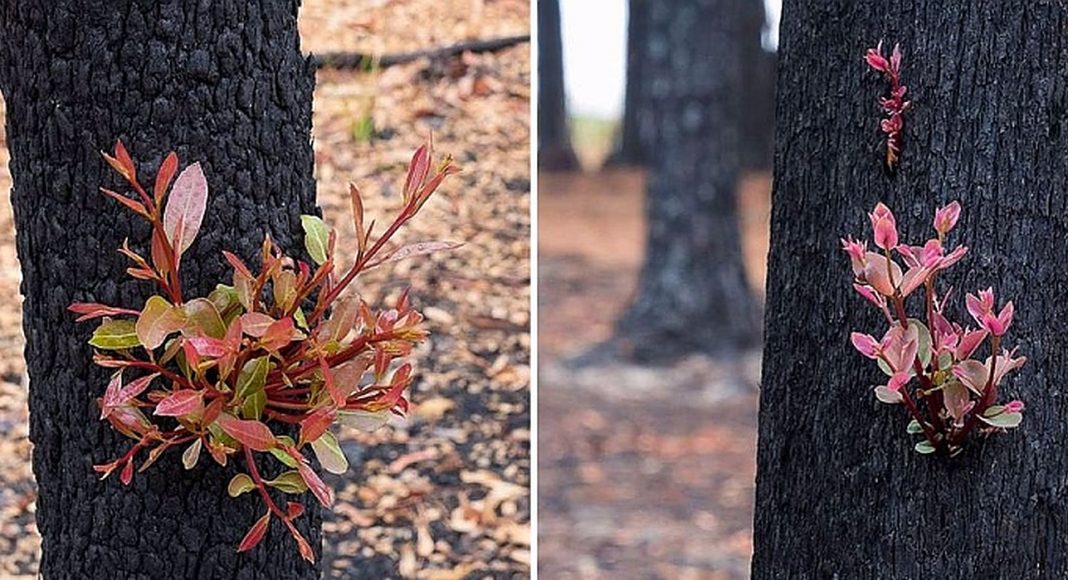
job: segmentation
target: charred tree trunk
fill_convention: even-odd
[[[646,30],[650,0],[629,0],[628,5],[626,80],[623,115],[617,139],[616,150],[607,163],[618,165],[644,165],[646,161],[645,149],[642,140],[642,121],[647,115],[642,106],[643,80],[642,70],[645,51],[648,42]]]
[[[177,457],[164,457],[125,488],[114,478],[99,482],[91,466],[115,459],[133,444],[100,421],[95,399],[103,393],[109,373],[93,365],[87,340],[93,325],[76,325],[66,306],[77,299],[129,306],[142,303],[151,288],[125,276],[126,260],[115,251],[127,235],[136,249],[145,250],[149,228],[99,193],[98,185],[125,190],[99,155],[121,137],[142,164],[140,173],[152,175],[168,149],[176,149],[184,163],[202,162],[211,190],[203,231],[183,262],[189,294],[203,295],[228,276],[220,251],[228,247],[249,260],[268,232],[285,247],[300,248],[299,214],[315,212],[312,150],[310,137],[313,70],[298,49],[297,0],[188,2],[59,0],[48,1],[0,1],[0,83],[6,102],[18,256],[21,262],[34,469],[39,489],[36,519],[44,541],[40,573],[49,578],[316,578],[317,568],[302,561],[286,531],[275,521],[264,543],[248,554],[236,554],[235,547],[260,513],[254,498],[229,499],[225,487],[231,475],[204,457],[194,471],[184,471]],[[302,527],[318,553],[321,517],[313,499]]]
[[[741,8],[747,0],[717,0],[706,2],[675,0],[650,3],[649,11],[647,60],[643,68],[644,99],[654,131],[649,135],[651,171],[646,204],[648,238],[646,254],[636,299],[617,327],[622,349],[641,361],[661,359],[692,351],[719,353],[755,345],[758,335],[758,306],[747,284],[736,216],[735,192],[740,166],[737,114],[738,87],[743,75],[742,47],[737,37]]]
[[[538,73],[538,159],[539,167],[551,170],[571,170],[578,168],[578,162],[573,150],[569,132],[563,71],[563,54],[560,13],[558,0],[539,0],[537,10],[539,36]]]
[[[816,3],[791,0],[785,4],[779,71],[778,126],[758,459],[753,577],[761,578],[1068,578],[1068,497],[1065,493],[1068,408],[1063,386],[1068,376],[1068,311],[1062,298],[1068,279],[1063,253],[1068,234],[1068,163],[1068,17],[1064,3],[1015,1],[862,3],[840,0]],[[956,198],[965,209],[951,240],[971,248],[963,262],[947,273],[954,316],[964,320],[963,293],[992,285],[999,295],[1016,303],[1016,317],[1007,339],[1030,360],[1001,386],[1004,399],[1019,398],[1027,403],[1023,425],[1008,434],[974,442],[957,458],[916,455],[903,409],[877,404],[871,390],[881,374],[849,346],[850,330],[876,330],[879,319],[852,289],[848,261],[839,249],[838,235],[868,231],[866,212],[881,200],[897,211],[899,228],[913,240],[930,232],[933,209]],[[878,97],[886,95],[887,81],[868,71],[861,56],[881,38],[904,47],[903,80],[914,105],[905,113],[903,154],[896,176],[885,174]]]

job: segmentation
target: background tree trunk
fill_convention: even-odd
[[[538,83],[538,159],[539,167],[551,170],[572,170],[578,168],[578,162],[573,150],[569,132],[563,69],[563,54],[560,13],[558,0],[539,0],[537,4],[538,30]]]
[[[1067,234],[1068,130],[1068,20],[1063,3],[986,1],[951,4],[918,0],[868,4],[842,0],[816,3],[791,0],[785,4],[779,72],[778,129],[759,442],[753,571],[754,578],[1068,578],[1068,464],[1068,404],[1065,395],[1068,312],[1063,299],[1068,277],[1063,255]],[[1017,314],[1005,344],[1018,346],[1030,361],[1002,384],[1002,397],[1026,401],[1025,419],[1020,429],[973,444],[955,459],[915,454],[904,409],[878,404],[871,391],[881,374],[849,346],[850,330],[879,331],[879,317],[852,289],[848,261],[839,248],[839,235],[870,235],[865,213],[881,200],[897,212],[899,228],[913,242],[930,233],[934,209],[957,198],[965,210],[949,241],[969,246],[969,255],[948,274],[945,284],[956,288],[949,312],[964,321],[963,293],[992,285],[1000,300],[1013,299]],[[864,65],[863,53],[881,39],[904,48],[903,80],[914,103],[905,115],[903,160],[894,178],[883,171],[884,143],[878,127],[887,82]]]
[[[646,203],[648,237],[645,260],[635,302],[618,324],[618,336],[624,349],[640,360],[655,360],[690,351],[718,352],[754,345],[758,335],[758,308],[746,281],[736,214],[735,189],[740,168],[738,106],[738,89],[743,77],[743,49],[738,33],[745,0],[717,0],[705,2],[674,0],[649,4],[647,59],[642,70],[645,103],[653,130],[647,137],[651,167]]]
[[[642,141],[642,119],[646,117],[646,113],[642,106],[641,100],[643,81],[642,69],[644,57],[648,43],[646,30],[650,0],[629,0],[628,5],[627,28],[627,55],[625,91],[623,117],[621,121],[615,151],[608,161],[609,164],[626,165],[643,165],[647,161]]]
[[[0,1],[0,82],[6,101],[18,255],[22,268],[34,470],[39,488],[36,519],[44,541],[40,572],[47,578],[316,578],[317,568],[300,560],[293,541],[277,521],[256,550],[239,556],[234,549],[262,509],[251,495],[235,500],[227,497],[226,484],[235,469],[222,470],[205,455],[194,470],[186,473],[173,450],[125,489],[114,477],[98,482],[91,465],[114,459],[133,444],[99,420],[96,401],[106,386],[108,372],[92,365],[88,340],[93,324],[76,324],[66,306],[76,299],[136,307],[153,291],[147,283],[132,281],[125,275],[126,260],[115,251],[125,237],[147,256],[148,226],[99,193],[98,185],[126,191],[99,155],[121,137],[140,162],[140,175],[151,177],[166,151],[175,148],[185,164],[200,160],[210,183],[209,205],[202,233],[182,262],[189,295],[203,295],[229,275],[219,251],[227,247],[250,260],[268,232],[285,248],[301,249],[299,214],[315,212],[312,149],[310,137],[313,70],[300,52],[297,25],[298,0],[188,2],[57,0],[45,2]],[[320,542],[320,512],[309,495],[309,515],[298,521],[318,553]]]
[[[764,32],[767,26],[767,18],[763,0],[751,0],[744,5],[742,25],[739,30],[744,62],[744,78],[739,89],[743,95],[740,101],[739,116],[743,123],[741,138],[742,165],[744,169],[758,171],[770,170],[773,151],[774,130],[775,76],[776,53],[765,50],[763,43]]]

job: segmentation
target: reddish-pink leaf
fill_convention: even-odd
[[[271,324],[265,331],[260,340],[261,346],[268,351],[275,351],[289,344],[293,338],[295,327],[292,318],[287,317]]]
[[[224,356],[229,350],[225,341],[207,336],[197,336],[184,339],[199,356],[211,358],[218,358]]]
[[[205,425],[209,425],[215,421],[219,416],[226,402],[225,398],[217,398],[207,406],[202,416],[201,424]]]
[[[155,409],[154,414],[160,416],[166,416],[181,417],[202,408],[203,402],[203,391],[188,389],[183,389],[174,392],[170,395],[159,402]]]
[[[268,451],[276,446],[275,437],[267,426],[259,421],[251,420],[242,420],[228,414],[221,414],[217,420],[219,427],[229,435],[250,449],[258,451]]]
[[[267,513],[255,522],[241,542],[237,550],[239,552],[243,552],[248,551],[255,547],[264,537],[270,522],[271,514],[269,510]]]
[[[207,202],[208,186],[204,175],[199,163],[194,163],[183,170],[175,180],[164,211],[163,222],[165,232],[176,250],[176,254],[180,255],[191,245],[201,226]]]
[[[312,492],[324,507],[331,507],[333,500],[333,492],[311,468],[311,467],[302,461],[298,463],[298,470],[302,478]]]
[[[68,308],[69,311],[83,315],[75,320],[79,322],[103,316],[132,315],[137,316],[140,312],[130,309],[112,307],[97,303],[76,303],[71,304]]]
[[[324,355],[320,350],[318,357],[320,368],[324,376],[325,384],[333,402],[339,406],[345,405],[347,393],[338,388],[332,369],[328,365]]]
[[[403,246],[394,251],[382,256],[377,257],[368,265],[368,269],[385,263],[397,261],[413,257],[430,254],[438,251],[451,250],[461,247],[462,243],[447,241],[431,241],[427,242],[419,242]]]
[[[255,278],[241,259],[229,251],[222,251],[225,258],[237,272],[239,272],[248,278]]]
[[[422,184],[429,172],[430,166],[430,155],[428,145],[422,145],[415,152],[410,163],[403,194],[405,202],[409,201],[416,188]]]
[[[178,166],[178,158],[175,152],[170,152],[162,163],[157,174],[154,190],[155,203],[159,205],[162,201],[168,187],[173,178]]]
[[[317,440],[322,434],[326,432],[336,417],[336,410],[332,407],[322,407],[310,415],[301,423],[300,438],[302,442],[311,442]]]
[[[102,419],[108,417],[115,409],[124,405],[134,398],[140,395],[160,373],[155,373],[139,378],[123,387],[122,382],[122,376],[121,371],[114,374],[104,394],[102,402]]]
[[[299,503],[293,502],[287,502],[287,515],[290,519],[294,519],[300,517],[304,513],[305,509],[303,505]]]
[[[126,197],[116,192],[104,188],[100,188],[102,193],[114,199],[141,216],[149,217],[149,213],[143,204],[135,200]]]
[[[128,461],[122,471],[120,475],[120,480],[124,485],[128,485],[131,483],[133,475],[133,465],[132,461]]]
[[[132,183],[136,180],[136,173],[134,164],[122,141],[118,140],[115,146],[115,156],[100,152],[110,166],[127,180]]]
[[[365,231],[364,220],[364,208],[361,194],[359,190],[355,185],[350,183],[350,196],[352,207],[353,221],[357,238],[358,252],[365,252],[367,239]]]
[[[241,316],[241,321],[244,332],[250,336],[257,338],[263,337],[268,331],[270,326],[277,321],[266,314],[255,312],[250,312]]]

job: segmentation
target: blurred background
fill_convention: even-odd
[[[403,235],[404,240],[447,239],[466,242],[462,249],[370,273],[358,289],[368,301],[392,300],[408,285],[432,332],[428,347],[414,357],[417,378],[410,395],[415,407],[408,419],[370,434],[343,428],[339,438],[353,468],[345,475],[326,477],[338,495],[333,510],[324,510],[323,574],[329,578],[409,578],[524,577],[530,573],[529,277],[530,11],[528,0],[305,0],[299,16],[303,50],[319,56],[313,123],[319,203],[342,240],[354,239],[346,183],[358,183],[370,214],[382,216],[398,207],[404,172],[413,151],[433,132],[437,153],[451,153],[465,172],[447,183]],[[36,578],[40,544],[34,521],[36,491],[30,461],[18,263],[15,255],[7,149],[0,129],[0,294],[8,298],[0,303],[0,578]],[[127,143],[136,159],[139,144]],[[5,117],[0,99],[0,127]],[[119,485],[113,478],[99,485]]]
[[[748,578],[751,549],[760,332],[770,204],[775,65],[780,2],[772,0],[539,0],[539,399],[539,571],[548,578]]]

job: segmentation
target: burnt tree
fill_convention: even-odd
[[[770,167],[773,131],[774,87],[775,56],[763,49],[762,38],[766,23],[765,9],[762,0],[751,0],[738,6],[738,17],[733,20],[737,37],[742,51],[742,73],[734,90],[740,91],[743,96],[735,101],[738,107],[736,114],[741,121],[739,134],[742,166],[746,169],[764,170]],[[649,161],[647,150],[658,129],[656,125],[655,105],[642,97],[648,94],[646,84],[650,80],[642,73],[648,66],[656,66],[662,45],[651,42],[648,33],[650,0],[629,0],[628,6],[626,79],[623,116],[616,138],[615,150],[607,163],[615,165],[646,165]]]
[[[647,59],[642,68],[644,93],[642,99],[648,109],[650,177],[646,198],[647,239],[645,260],[635,301],[617,324],[617,338],[623,353],[644,361],[668,358],[689,351],[722,353],[755,345],[758,338],[758,305],[747,283],[736,214],[735,190],[740,172],[738,90],[743,74],[743,48],[739,32],[747,0],[673,0],[653,2],[648,6]]]
[[[570,170],[578,168],[578,161],[573,150],[570,137],[563,70],[563,51],[561,31],[561,19],[558,0],[538,0],[537,5],[538,31],[538,164],[540,168],[552,170]]]
[[[616,140],[615,150],[607,163],[622,165],[644,165],[646,158],[641,136],[643,132],[641,127],[642,121],[646,116],[641,100],[643,79],[642,71],[645,49],[648,45],[646,30],[648,17],[648,9],[652,0],[630,0],[628,3],[626,76],[623,115]]]
[[[152,175],[168,149],[176,149],[184,164],[201,161],[210,184],[210,198],[203,231],[182,262],[189,295],[204,295],[230,271],[219,253],[226,247],[250,260],[268,232],[286,248],[301,248],[299,214],[316,212],[310,132],[313,70],[300,51],[297,24],[298,0],[188,2],[145,0],[77,0],[27,1],[0,1],[0,83],[6,102],[18,256],[21,263],[34,470],[39,489],[36,518],[44,541],[40,573],[50,578],[316,578],[317,568],[302,561],[288,533],[275,521],[263,544],[245,555],[234,550],[260,512],[254,497],[228,498],[225,486],[232,475],[205,457],[194,470],[186,472],[173,451],[124,488],[115,478],[99,482],[91,466],[115,459],[133,444],[99,420],[98,399],[110,373],[91,364],[92,349],[85,343],[94,325],[76,325],[66,306],[74,300],[127,305],[142,304],[152,287],[125,277],[126,260],[115,251],[126,237],[147,256],[148,226],[99,193],[98,185],[126,191],[99,154],[121,137],[141,163],[141,175]],[[320,513],[312,499],[301,529],[319,552]]]
[[[1068,238],[1068,163],[1068,14],[1062,2],[986,1],[956,4],[920,1],[866,3],[838,0],[819,2],[786,1],[780,52],[777,138],[756,493],[754,578],[1068,578],[1068,498],[1065,487],[1068,404],[1065,393],[1068,310],[1062,298],[1068,282],[1062,251]],[[1006,339],[1030,360],[1001,386],[1002,399],[1021,398],[1027,406],[1022,426],[1006,435],[976,440],[956,458],[916,454],[903,409],[877,404],[871,390],[881,374],[849,346],[850,330],[876,330],[880,319],[852,289],[848,261],[839,248],[839,235],[870,233],[865,213],[881,200],[897,212],[899,228],[913,240],[929,233],[934,208],[958,198],[965,209],[950,242],[969,246],[969,255],[948,273],[945,283],[958,289],[950,303],[952,316],[964,321],[963,293],[992,285],[999,296],[1016,302],[1016,319]],[[895,175],[885,173],[878,98],[886,94],[887,81],[868,70],[861,57],[881,39],[904,47],[903,79],[913,106],[905,113],[902,160]]]

